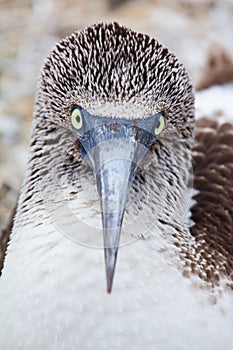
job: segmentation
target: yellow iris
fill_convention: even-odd
[[[163,116],[164,115],[160,115],[159,120],[159,122],[158,126],[154,129],[154,133],[156,136],[160,134],[163,130],[165,125],[165,120]]]
[[[76,108],[72,111],[71,116],[71,120],[72,124],[75,129],[79,130],[81,129],[83,124],[81,111],[80,110],[79,108]]]

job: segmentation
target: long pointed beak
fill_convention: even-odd
[[[147,151],[146,147],[134,141],[130,141],[126,139],[117,139],[113,140],[109,140],[98,145],[94,152],[93,157],[97,182],[97,186],[101,204],[104,244],[107,287],[108,294],[110,293],[112,288],[114,274],[116,263],[122,225],[124,214],[130,188],[138,168]]]
[[[81,143],[81,152],[83,157],[92,168],[95,174],[96,178],[101,207],[102,217],[104,247],[107,284],[107,290],[109,294],[112,289],[114,274],[116,263],[122,225],[129,192],[134,178],[150,147],[156,140],[156,136],[146,130],[151,129],[154,122],[154,117],[150,118],[146,121],[141,121],[141,128],[125,120],[114,120],[110,119],[106,122],[102,117],[93,117],[91,124],[97,123],[94,127],[86,131],[79,139]],[[147,126],[144,130],[144,124]]]

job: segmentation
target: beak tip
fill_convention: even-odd
[[[107,285],[107,293],[110,294],[111,294],[112,289],[112,285]]]
[[[107,288],[107,293],[110,294],[112,290],[113,281],[116,263],[117,255],[118,248],[105,248],[105,260],[106,270]]]
[[[110,294],[111,294],[112,290],[113,280],[114,274],[114,270],[110,272],[108,270],[107,273],[107,293]]]

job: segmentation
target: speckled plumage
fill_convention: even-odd
[[[230,281],[230,269],[220,241],[217,247],[218,254],[205,252],[205,247],[210,247],[211,243],[200,230],[204,229],[197,222],[190,231],[187,215],[191,199],[190,189],[192,185],[192,152],[194,117],[194,94],[191,82],[183,66],[176,57],[154,39],[113,23],[96,25],[75,33],[58,43],[44,63],[39,81],[28,168],[20,198],[12,234],[7,253],[0,289],[0,300],[6,301],[1,318],[7,318],[0,339],[0,344],[6,349],[81,349],[170,349],[225,349],[231,342],[230,330],[233,324],[230,290],[225,289],[221,297],[221,291]],[[100,211],[94,176],[80,155],[80,145],[71,129],[70,110],[74,104],[80,105],[91,113],[106,117],[134,119],[148,117],[162,110],[166,117],[166,126],[159,139],[150,150],[150,154],[135,179],[130,193],[123,226],[122,241],[125,245],[120,250],[113,295],[109,296],[105,294],[102,250],[89,247],[100,246]],[[199,218],[195,211],[199,202],[197,194],[197,203],[193,210],[193,218]],[[200,170],[196,167],[196,186]]]
[[[195,223],[191,229],[191,233],[200,244],[195,254],[201,253],[202,264],[205,265],[205,279],[215,284],[219,284],[220,276],[225,276],[229,278],[228,283],[232,288],[233,268],[233,193],[233,165],[232,161],[233,157],[233,127],[231,123],[219,123],[215,120],[211,120],[204,118],[197,122],[196,133],[196,142],[194,148],[194,161],[195,177],[194,186],[198,191],[195,197],[196,203],[192,209],[192,217]],[[198,273],[198,267],[193,264],[193,271]]]

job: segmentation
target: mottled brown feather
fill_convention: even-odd
[[[197,121],[196,126],[195,138],[196,142],[193,149],[194,175],[194,186],[199,192],[194,198],[197,202],[192,208],[192,218],[195,224],[191,229],[191,233],[195,237],[202,252],[203,258],[207,259],[208,265],[212,267],[206,277],[207,281],[213,281],[217,278],[216,271],[231,279],[233,278],[233,125],[229,123],[225,123],[220,125],[215,121],[203,118]],[[196,266],[192,266],[195,273],[196,271]]]

